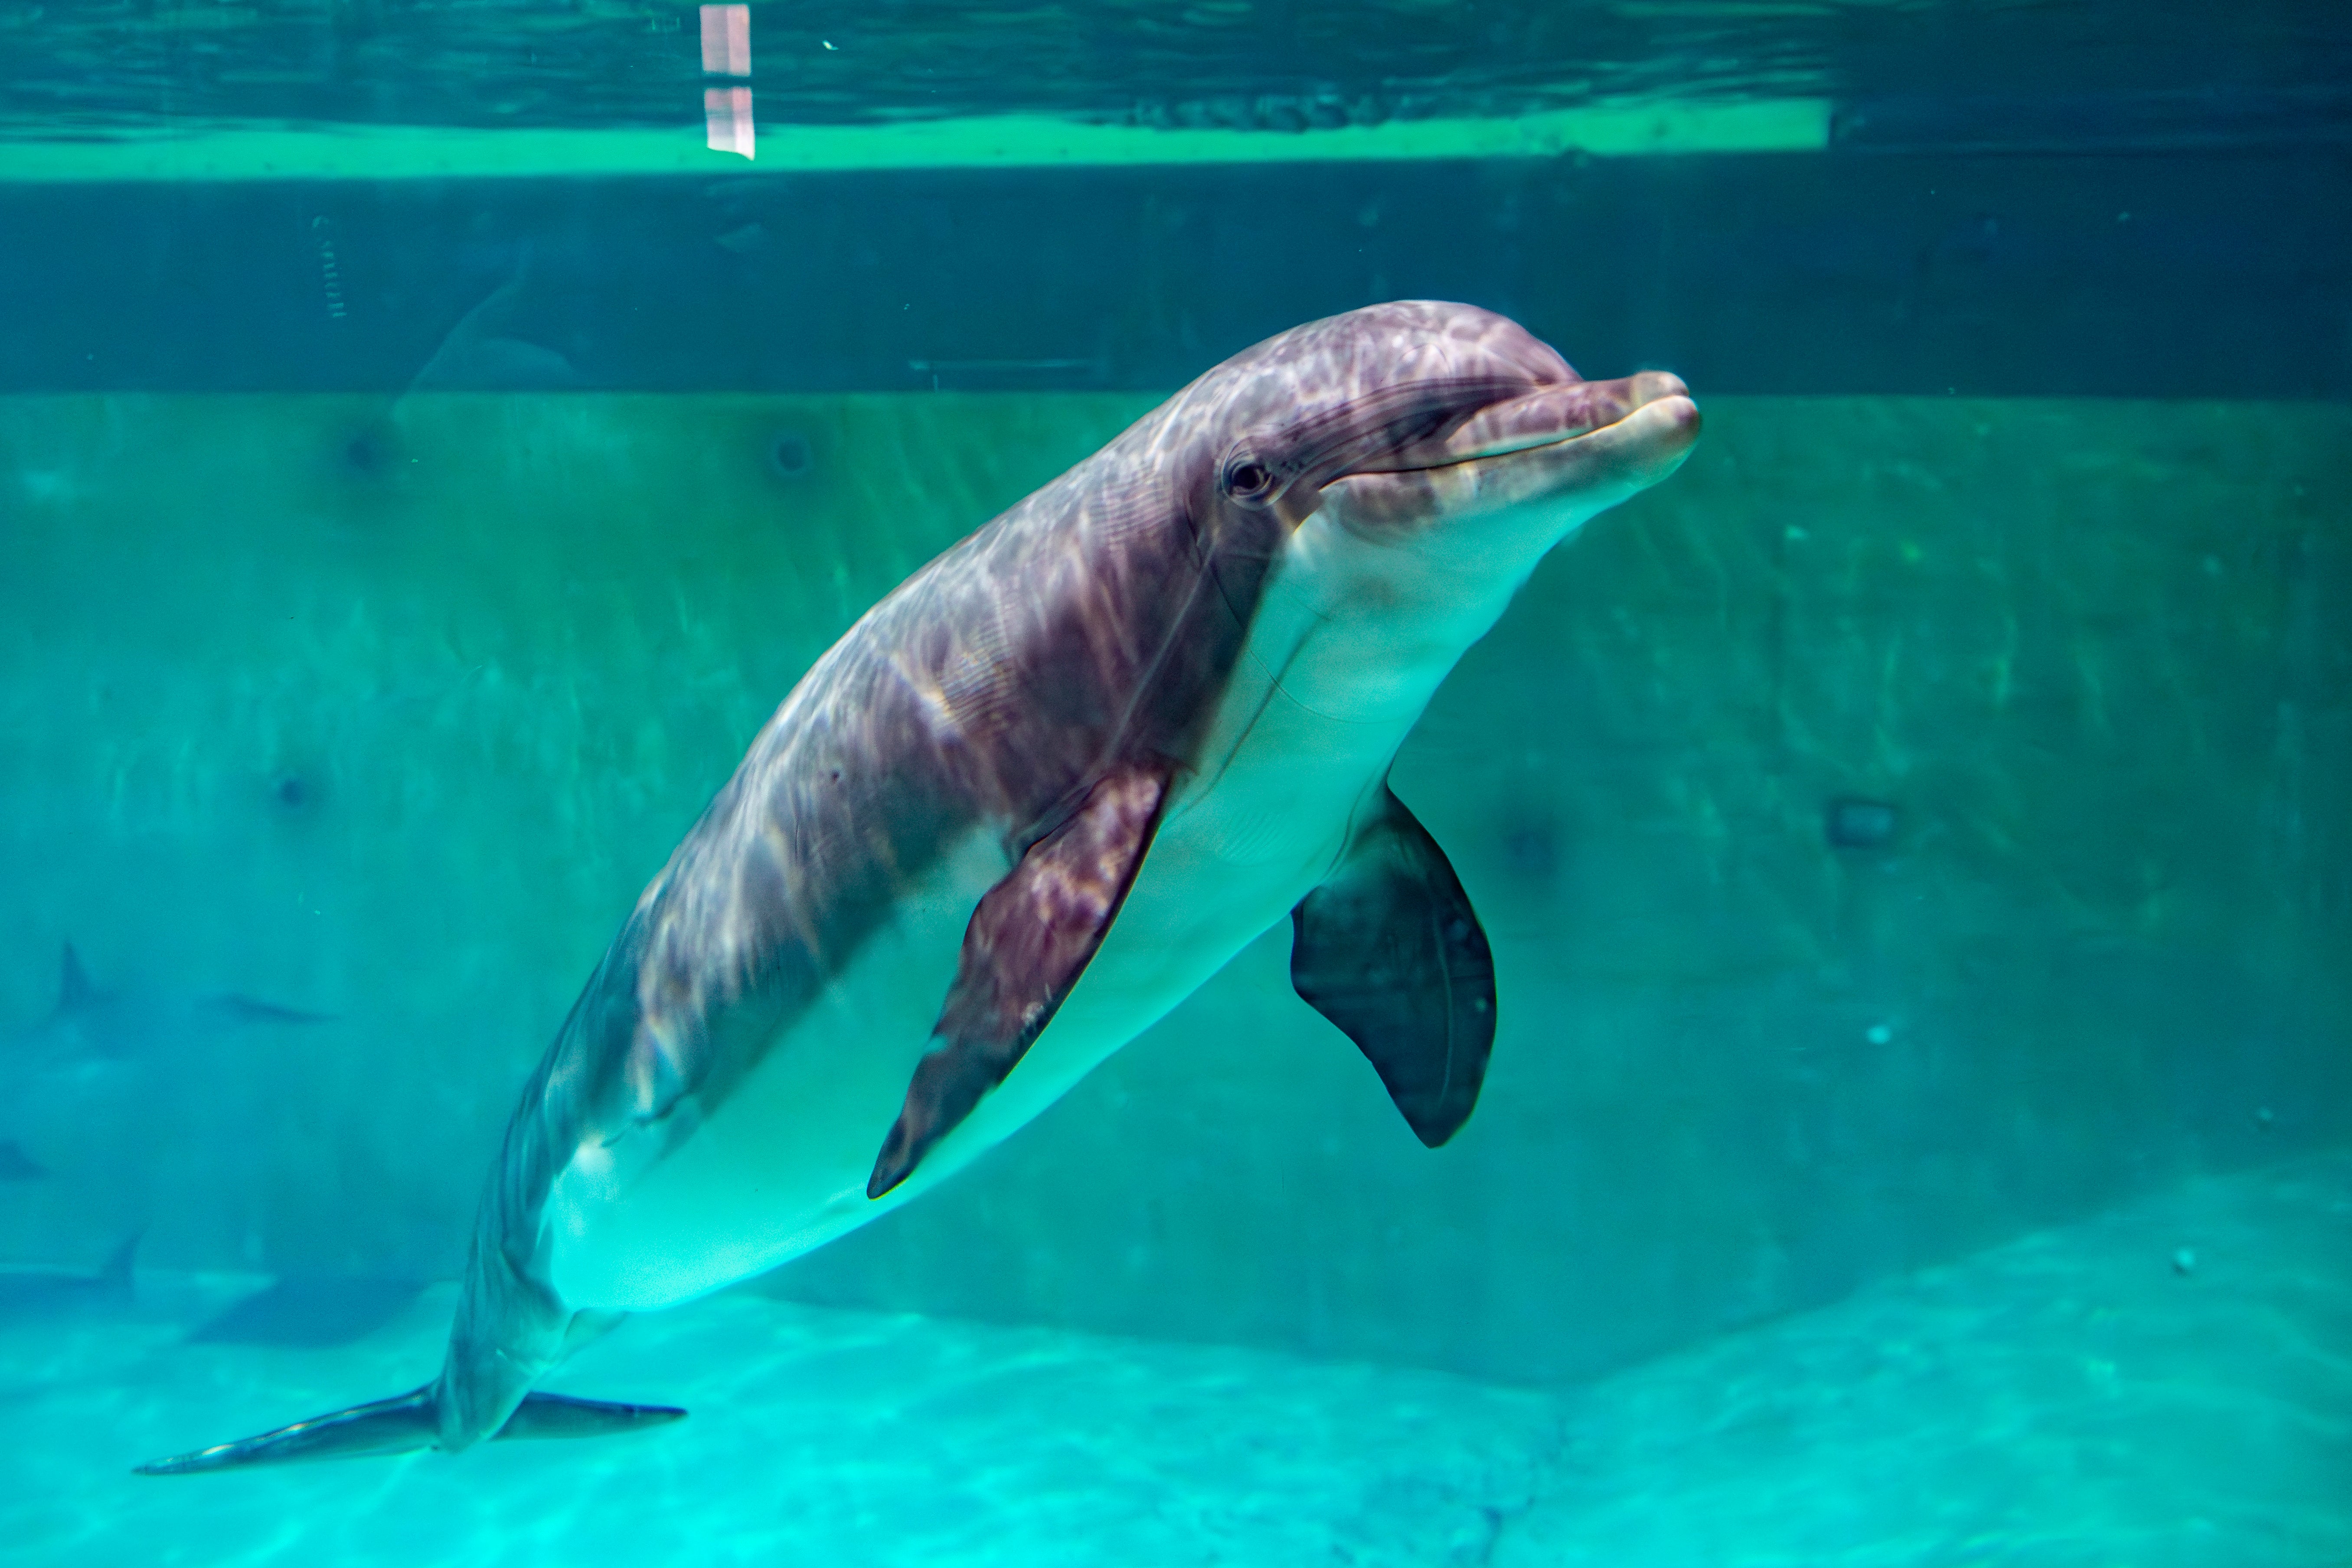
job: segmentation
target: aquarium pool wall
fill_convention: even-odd
[[[1511,1381],[1589,1373],[2161,1186],[2352,1137],[2352,410],[2322,403],[1706,396],[1708,436],[1684,473],[1559,550],[1442,693],[1397,767],[1396,787],[1447,847],[1496,938],[1503,1028],[1481,1110],[1447,1149],[1423,1151],[1347,1043],[1287,992],[1279,931],[1011,1142],[942,1192],[772,1277],[761,1288],[795,1298],[1412,1362]],[[1,397],[0,1030],[42,1025],[69,940],[99,988],[175,1019],[225,992],[330,1017],[183,1029],[147,1059],[50,1084],[17,1108],[22,1146],[53,1175],[5,1187],[0,1257],[84,1263],[139,1229],[156,1265],[446,1277],[499,1130],[523,1078],[629,904],[802,668],[873,599],[946,543],[1095,447],[1155,399],[1149,394],[236,395],[120,392]]]
[[[41,160],[0,142],[0,392],[710,391],[1170,390],[1248,343],[1317,316],[1395,297],[1468,300],[1510,314],[1592,374],[1670,366],[1706,395],[1868,394],[2283,399],[2352,395],[2352,112],[2335,142],[2105,156],[2029,146],[1895,152],[1849,141],[1812,151],[1306,161],[1317,135],[1242,137],[1254,154],[1240,163],[800,170],[711,153],[679,137],[709,167],[665,178],[580,166],[500,178],[424,177],[433,138],[285,137],[288,163],[321,159],[341,178],[31,180],[10,171]],[[372,160],[416,177],[356,178]],[[161,142],[197,162],[205,141]]]

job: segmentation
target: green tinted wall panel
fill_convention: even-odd
[[[1578,1373],[1811,1302],[2189,1173],[2344,1139],[2352,1070],[2352,420],[2339,405],[1706,398],[1708,436],[1684,472],[1559,550],[1440,696],[1398,765],[1395,786],[1446,846],[1496,939],[1503,1025],[1485,1103],[1452,1145],[1423,1151],[1347,1042],[1288,993],[1280,931],[1026,1131],[943,1192],[774,1276],[761,1288],[821,1300],[1399,1359],[1518,1379]],[[0,1251],[70,1261],[140,1226],[156,1263],[446,1275],[512,1097],[622,915],[801,669],[871,601],[950,541],[1104,441],[1151,402],[1146,395],[26,397],[0,403],[0,1026],[42,1041],[68,940],[138,1047],[98,1073],[12,1077],[10,1135],[53,1175],[11,1185]],[[204,1004],[227,993],[330,1016],[317,1024],[220,1023]]]

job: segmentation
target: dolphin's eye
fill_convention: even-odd
[[[1265,465],[1254,459],[1244,459],[1228,468],[1223,488],[1234,500],[1250,501],[1263,499],[1274,483],[1274,474]]]

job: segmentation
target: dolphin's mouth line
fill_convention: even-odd
[[[1601,434],[1622,424],[1636,410],[1629,413],[1608,424],[1580,430],[1570,435],[1533,440],[1449,458],[1445,461],[1386,468],[1356,469],[1339,478],[1433,473],[1501,458],[1570,445]]]
[[[1563,448],[1618,430],[1655,402],[1689,394],[1678,378],[1656,373],[1646,373],[1617,382],[1587,382],[1541,387],[1487,405],[1465,418],[1444,441],[1429,443],[1423,448],[1429,459],[1417,461],[1411,447],[1392,455],[1391,461],[1351,469],[1338,478],[1435,473],[1475,463],[1533,452]],[[1471,435],[1483,421],[1509,422],[1510,411],[1521,404],[1556,397],[1570,398],[1570,419],[1548,429],[1493,432],[1483,441],[1472,437],[1465,449],[1447,450],[1447,445]],[[1579,412],[1596,414],[1613,412],[1614,417],[1592,424],[1577,424],[1572,416]]]

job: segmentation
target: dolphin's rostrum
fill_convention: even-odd
[[[801,680],[629,917],[523,1092],[484,1196],[446,1363],[414,1393],[142,1468],[151,1473],[632,1428],[682,1413],[561,1398],[532,1387],[569,1350],[628,1312],[667,1306],[772,1267],[905,1202],[1024,1123],[1289,911],[1296,989],[1360,1047],[1423,1142],[1443,1143],[1471,1112],[1496,1026],[1493,962],[1474,910],[1444,854],[1385,783],[1395,750],[1443,679],[1552,546],[1589,518],[1672,472],[1696,439],[1697,411],[1670,374],[1591,383],[1514,322],[1464,305],[1411,301],[1369,308],[1288,331],[1214,368],[1096,454],[930,563],[871,610]]]

